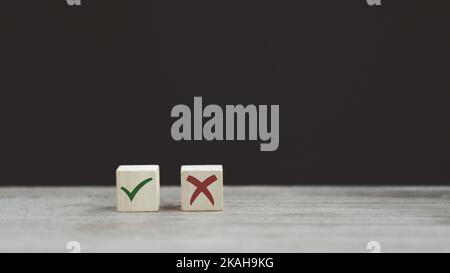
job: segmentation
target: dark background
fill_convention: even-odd
[[[225,166],[225,184],[450,184],[449,69],[450,27],[450,1],[383,0],[381,8],[368,6],[365,0],[339,1],[300,0],[294,1],[193,1],[82,0],[82,7],[69,7],[64,0],[2,0],[0,13],[1,45],[1,185],[114,185],[116,167],[121,164],[160,164],[162,184],[179,184],[179,167],[183,164],[219,163]],[[204,104],[280,104],[280,146],[277,152],[259,152],[259,142],[174,142],[170,135],[172,107],[180,103],[192,105],[194,96],[203,96]]]

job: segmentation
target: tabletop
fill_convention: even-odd
[[[81,252],[370,252],[367,247],[375,244],[380,252],[450,252],[450,187],[435,187],[311,186],[226,186],[224,190],[224,212],[184,212],[180,210],[180,187],[161,187],[161,210],[156,212],[120,213],[116,211],[115,187],[0,187],[0,252],[69,252],[66,248],[69,241],[79,242]]]

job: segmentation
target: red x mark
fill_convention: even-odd
[[[208,198],[210,202],[214,205],[214,200],[212,195],[208,189],[207,188],[207,187],[218,179],[215,175],[212,175],[207,178],[202,182],[200,181],[196,178],[190,175],[187,177],[187,181],[197,187],[197,188],[193,194],[190,201],[190,205],[193,205],[192,204],[200,194],[200,193],[204,193],[204,195]]]

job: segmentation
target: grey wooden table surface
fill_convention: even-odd
[[[365,252],[368,241],[379,241],[382,252],[450,252],[450,187],[277,187],[247,186],[243,187],[225,187],[225,210],[221,212],[183,212],[179,210],[179,187],[161,187],[161,211],[145,213],[119,213],[115,211],[115,189],[111,187],[74,187],[0,188],[0,252],[66,252],[67,241],[80,241],[82,252]]]

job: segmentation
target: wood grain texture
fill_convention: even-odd
[[[66,252],[65,248],[68,241],[80,241],[83,252],[306,252],[368,252],[365,247],[369,241],[379,241],[383,252],[450,252],[450,187],[264,187],[260,186],[232,187],[225,186],[225,210],[216,212],[180,212],[180,187],[161,187],[161,210],[155,213],[116,213],[115,187],[84,187],[62,188],[46,187],[38,188],[0,188],[0,251],[33,252]]]

